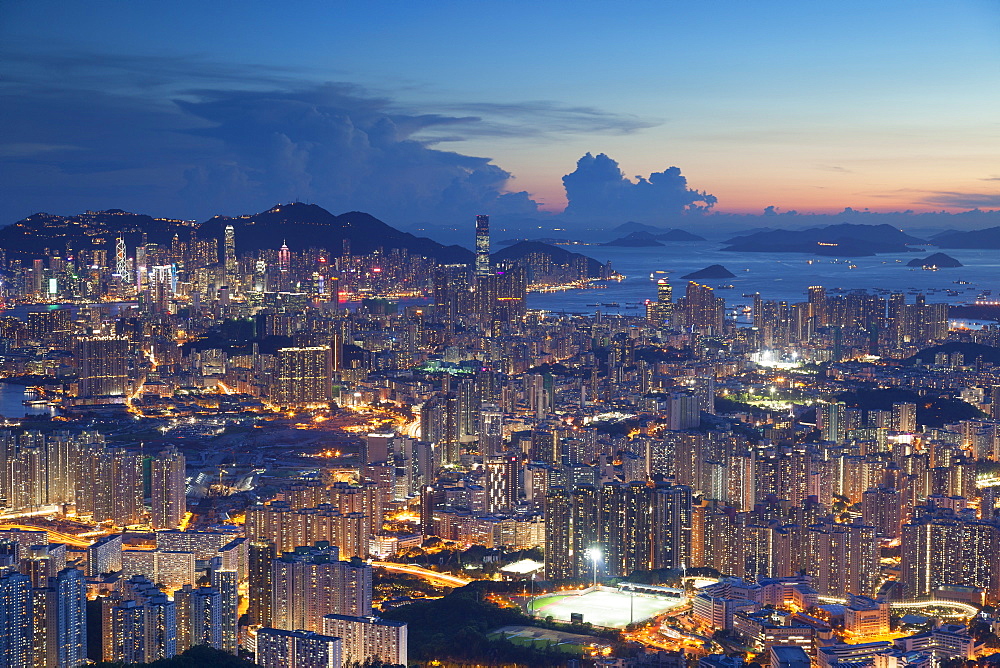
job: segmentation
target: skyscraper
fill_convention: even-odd
[[[116,271],[122,284],[128,283],[130,279],[130,275],[126,247],[123,237],[118,237],[116,241]]]
[[[511,452],[501,455],[487,456],[485,464],[486,474],[487,512],[496,513],[502,510],[512,510],[518,502],[519,480],[521,469],[519,457]]]
[[[155,528],[173,529],[180,525],[186,511],[186,463],[184,455],[173,448],[163,450],[151,464],[152,510],[151,524]]]
[[[669,325],[673,314],[672,287],[667,278],[662,278],[657,281],[657,300],[654,302],[647,302],[647,319],[651,322],[658,325]]]
[[[55,602],[54,619],[50,618],[47,630],[48,634],[55,634],[55,652],[59,668],[73,668],[87,663],[86,581],[82,571],[72,568],[61,570],[53,580],[52,586]]]
[[[256,539],[249,542],[248,555],[248,591],[249,613],[252,625],[271,626],[272,592],[272,563],[276,556],[275,543],[266,539]]]
[[[30,665],[32,645],[31,582],[28,577],[19,573],[13,572],[0,577],[0,668],[19,668]]]
[[[476,256],[475,273],[479,276],[487,276],[491,273],[489,215],[476,215]]]
[[[135,664],[148,663],[174,656],[177,652],[176,606],[146,577],[134,576],[119,586],[119,591],[103,599],[101,608],[102,644],[103,660]]]
[[[78,368],[78,396],[85,397],[112,396],[123,396],[129,392],[129,364],[130,342],[125,337],[103,336],[89,336],[77,338],[76,357]]]
[[[277,385],[272,397],[272,402],[281,406],[296,407],[326,404],[332,399],[332,384],[333,356],[331,348],[326,346],[298,347],[282,348],[278,350],[278,362]]]
[[[181,653],[196,645],[205,645],[222,650],[223,638],[223,619],[224,613],[221,594],[217,589],[210,587],[193,587],[188,583],[174,593],[174,601],[176,606],[177,634],[177,652]]]
[[[221,644],[220,649],[231,654],[238,654],[238,620],[239,616],[238,573],[232,570],[226,570],[214,569],[211,574],[211,586],[220,594],[220,626]]]
[[[224,232],[224,246],[223,253],[225,276],[226,283],[231,292],[235,290],[238,280],[238,269],[235,242],[235,231],[233,225],[226,225]]]
[[[290,251],[286,243],[284,241],[278,253],[278,258],[279,270],[283,275],[290,271]]]

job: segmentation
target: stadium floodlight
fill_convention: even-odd
[[[592,562],[593,568],[593,586],[596,586],[598,562],[602,559],[602,552],[599,546],[590,546],[585,552],[585,556]]]

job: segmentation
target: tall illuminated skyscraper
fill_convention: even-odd
[[[808,288],[808,301],[812,306],[813,315],[816,327],[823,327],[827,326],[829,322],[828,305],[826,291],[823,286],[812,286]]]
[[[489,275],[491,271],[490,252],[490,242],[489,219],[489,215],[476,215],[476,260],[475,271],[477,275],[482,276]]]
[[[279,250],[278,255],[279,271],[282,273],[287,273],[290,269],[290,251],[286,243],[283,243]]]
[[[647,320],[659,325],[664,325],[669,324],[673,313],[672,288],[667,278],[662,278],[657,281],[657,298],[656,302],[651,302],[647,301]]]
[[[129,276],[128,259],[126,253],[126,245],[123,237],[118,237],[116,243],[116,272],[123,283],[127,283],[129,280]]]
[[[226,279],[231,291],[234,287],[237,279],[237,262],[235,246],[235,231],[233,225],[227,225],[224,232],[224,264]]]

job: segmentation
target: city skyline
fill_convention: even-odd
[[[10,0],[0,12],[0,127],[0,593],[0,668],[163,665],[232,668],[960,668],[1000,665],[1000,130],[1000,7],[993,0],[857,2],[465,2],[91,2]]]

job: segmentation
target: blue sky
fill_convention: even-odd
[[[756,212],[767,206],[828,213],[848,206],[878,210],[1000,208],[1000,3],[992,2],[454,2],[59,2],[7,0],[0,11],[0,51],[6,64],[0,90],[8,131],[0,142],[0,177],[14,187],[0,210],[4,223],[43,208],[66,214],[82,208],[118,206],[187,217],[244,212],[278,197],[311,199],[333,210],[367,207],[388,218],[454,216],[476,206],[517,215],[565,207],[562,179],[585,153],[610,155],[629,180],[679,166],[690,189],[715,195],[715,211]],[[302,127],[306,107],[326,113],[324,129]],[[398,189],[384,204],[378,197],[388,182]],[[365,132],[338,144],[345,127]],[[666,206],[684,200],[664,192]]]

